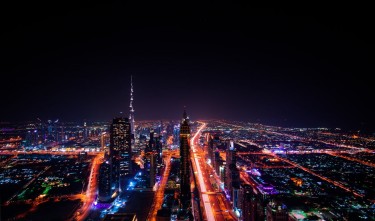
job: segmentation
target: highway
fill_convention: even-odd
[[[7,165],[8,167],[11,162],[16,156],[17,155],[12,155],[12,156],[0,163],[0,168],[5,168]],[[8,155],[7,153],[6,155]]]
[[[201,148],[197,147],[198,139],[202,130],[206,127],[206,123],[199,122],[202,124],[199,128],[195,134],[191,139],[192,161],[194,174],[196,175],[201,196],[203,203],[205,215],[206,220],[211,221],[218,220],[216,221],[235,220],[237,219],[230,213],[231,209],[226,202],[225,196],[223,199],[223,194],[219,189],[218,191],[214,190],[210,182],[210,176],[212,173],[209,167],[206,167],[205,156],[204,152]]]
[[[200,134],[201,130],[205,128],[207,124],[203,123],[192,138],[191,139],[191,149],[193,152],[192,157],[192,161],[194,174],[196,174],[199,188],[204,208],[205,216],[208,221],[214,221],[214,215],[213,211],[211,207],[206,188],[206,185],[203,179],[203,175],[201,170],[201,166],[197,157],[195,153],[197,151],[195,147],[199,133]]]
[[[98,180],[97,180],[99,176],[99,168],[104,158],[104,153],[101,153],[96,155],[96,156],[93,160],[91,169],[90,173],[89,182],[86,190],[86,194],[82,196],[81,201],[82,199],[83,203],[82,207],[78,210],[76,218],[77,221],[85,220],[89,214],[92,205],[95,199],[97,191]]]
[[[160,182],[160,184],[157,190],[156,191],[154,201],[150,210],[150,212],[147,220],[154,221],[156,220],[157,211],[162,208],[161,207],[164,199],[164,192],[166,184],[168,180],[171,167],[170,163],[171,159],[171,154],[168,152],[164,151],[163,154],[165,156],[165,160],[166,166]]]

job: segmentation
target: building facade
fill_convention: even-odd
[[[181,206],[184,210],[190,207],[191,200],[190,179],[190,132],[189,119],[187,115],[186,111],[184,111],[183,118],[180,127],[180,155],[181,159],[180,170],[180,177],[181,181],[180,186],[180,196]]]
[[[128,118],[118,117],[119,118],[114,118],[112,123],[110,127],[110,157],[112,168],[113,180],[116,190],[120,185],[120,180],[131,175],[132,175],[132,164],[131,157],[132,159],[131,136],[131,128],[130,123]]]

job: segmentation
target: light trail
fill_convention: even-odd
[[[199,182],[197,182],[200,186],[201,179],[200,182],[198,176],[202,176],[204,184],[207,192],[201,192],[201,196],[203,206],[208,205],[208,211],[211,211],[215,217],[211,217],[211,219],[219,221],[232,220],[237,220],[237,217],[232,210],[231,205],[225,197],[223,192],[219,190],[221,182],[217,174],[213,170],[212,166],[210,165],[207,166],[205,159],[206,159],[205,152],[201,149],[194,146],[193,149],[194,154],[194,158],[198,159],[199,168],[196,164],[196,161],[192,159],[192,162],[195,173]],[[211,175],[213,175],[218,189],[214,190],[211,190],[212,184],[211,179]],[[197,143],[197,136],[192,140],[193,144]],[[207,198],[204,196],[205,194],[208,196],[208,201],[204,202]],[[197,166],[200,170],[198,172]]]
[[[198,158],[195,157],[195,154],[194,154],[193,154],[194,161],[196,165],[197,171],[198,180],[202,198],[205,211],[206,217],[208,221],[213,221],[215,220],[213,211],[212,210],[212,209],[207,192],[207,188],[206,188],[201,169],[201,164],[200,166]],[[200,133],[206,126],[206,123],[202,123],[201,127],[198,130],[195,134],[191,139],[191,147],[193,151],[193,153],[197,152],[196,151],[194,141]]]
[[[86,191],[86,194],[82,196],[81,200],[84,202],[83,206],[79,210],[82,212],[77,214],[76,220],[80,221],[81,220],[85,220],[89,214],[92,205],[95,199],[97,188],[97,183],[98,185],[97,179],[99,172],[99,168],[103,158],[104,154],[102,153],[96,156],[93,161],[90,174],[89,181]]]
[[[171,155],[169,153],[165,160],[166,164],[166,167],[164,171],[160,185],[155,194],[155,197],[154,202],[150,210],[147,220],[154,221],[156,220],[157,212],[161,207],[164,199],[164,193],[165,187],[169,177],[171,166],[171,162],[170,164],[171,159]]]
[[[197,166],[197,172],[199,176],[198,175],[199,182],[200,184],[203,183],[204,183],[203,176],[200,174],[202,174],[200,167],[199,162],[197,158],[194,158],[195,162]],[[206,193],[207,191],[206,187],[205,185],[199,185],[202,187],[200,188],[202,193]]]
[[[11,161],[18,155],[11,155],[13,156],[9,157],[10,158],[6,160],[1,163],[0,164],[0,168],[3,168],[11,163]],[[3,155],[7,155],[9,154],[5,154]]]

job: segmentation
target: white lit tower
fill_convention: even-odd
[[[130,106],[129,106],[130,108],[129,119],[131,127],[131,134],[133,142],[131,143],[134,143],[135,139],[135,130],[134,121],[135,123],[134,115],[134,111],[135,113],[133,106],[133,90],[132,75],[131,77],[131,83],[130,100]]]

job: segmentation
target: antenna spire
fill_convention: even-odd
[[[187,119],[188,117],[187,118],[186,106],[184,106],[184,108],[183,119]]]

